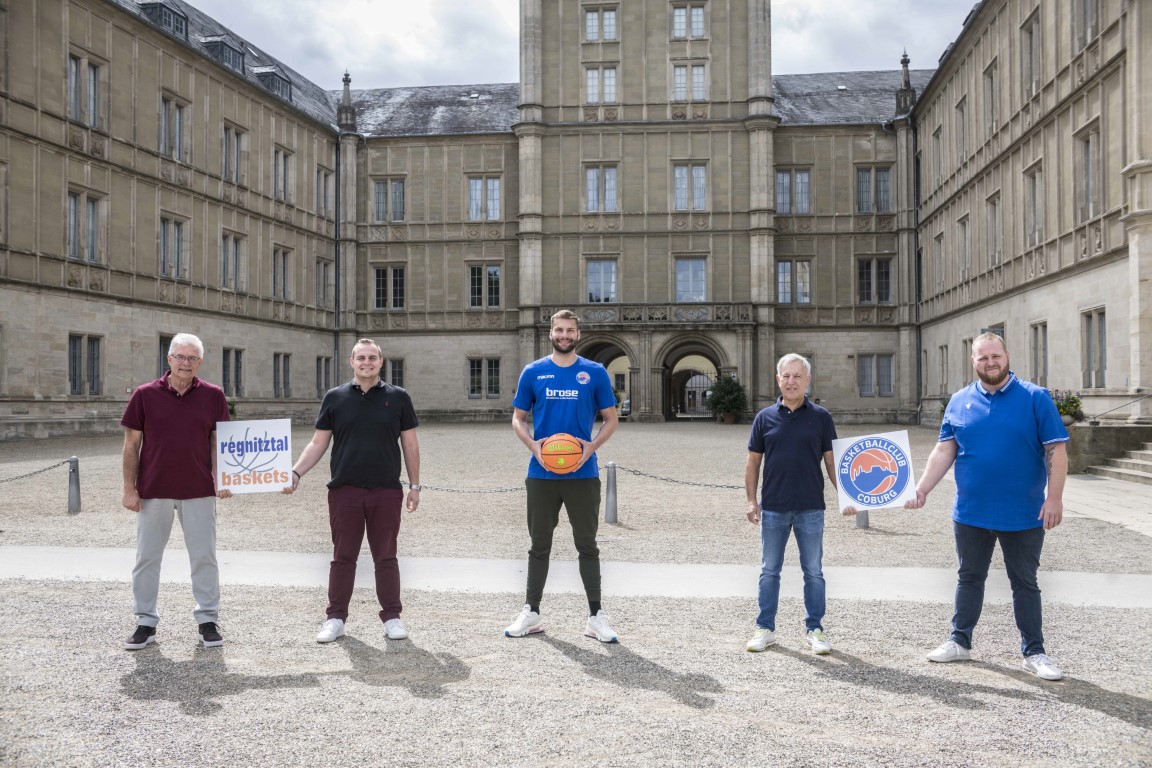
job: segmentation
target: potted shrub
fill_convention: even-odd
[[[1070,425],[1074,422],[1084,419],[1081,400],[1078,395],[1069,390],[1050,390],[1049,394],[1052,398],[1065,424]]]
[[[707,397],[706,402],[707,407],[721,416],[725,423],[730,424],[734,423],[737,417],[747,410],[747,396],[743,385],[733,377],[726,375],[722,375],[717,379]]]

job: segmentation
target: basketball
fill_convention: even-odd
[[[578,439],[568,434],[560,433],[546,438],[543,442],[541,448],[541,457],[543,466],[551,472],[559,474],[565,474],[573,471],[579,462],[583,452],[582,445]]]

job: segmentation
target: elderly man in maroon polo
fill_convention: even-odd
[[[132,582],[137,628],[124,644],[128,650],[138,650],[154,642],[159,618],[157,601],[163,553],[171,533],[174,516],[179,517],[190,562],[193,594],[197,603],[193,612],[204,647],[220,646],[224,643],[217,627],[220,595],[216,548],[215,498],[231,497],[230,490],[215,490],[215,423],[230,420],[226,396],[221,388],[196,377],[204,355],[204,344],[195,335],[180,333],[173,337],[167,358],[170,370],[156,380],[135,388],[120,424],[126,429],[123,450],[123,507],[136,513],[137,550]]]

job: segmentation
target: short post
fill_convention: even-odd
[[[862,510],[858,510],[856,517],[856,527],[860,529],[865,529],[869,528],[869,511],[866,509]]]
[[[607,464],[606,476],[607,475],[605,498],[605,522],[609,524],[617,524],[617,494],[616,463],[610,460]]]
[[[79,460],[77,456],[72,456],[69,460],[68,503],[67,511],[69,515],[75,515],[80,513],[81,509],[81,502],[79,472]]]

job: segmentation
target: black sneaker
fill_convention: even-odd
[[[124,641],[124,647],[129,650],[137,650],[145,648],[149,644],[156,642],[156,628],[152,626],[138,625],[133,635]]]
[[[198,625],[203,647],[213,647],[222,646],[223,640],[221,635],[218,630],[216,623],[212,622],[206,622]]]

